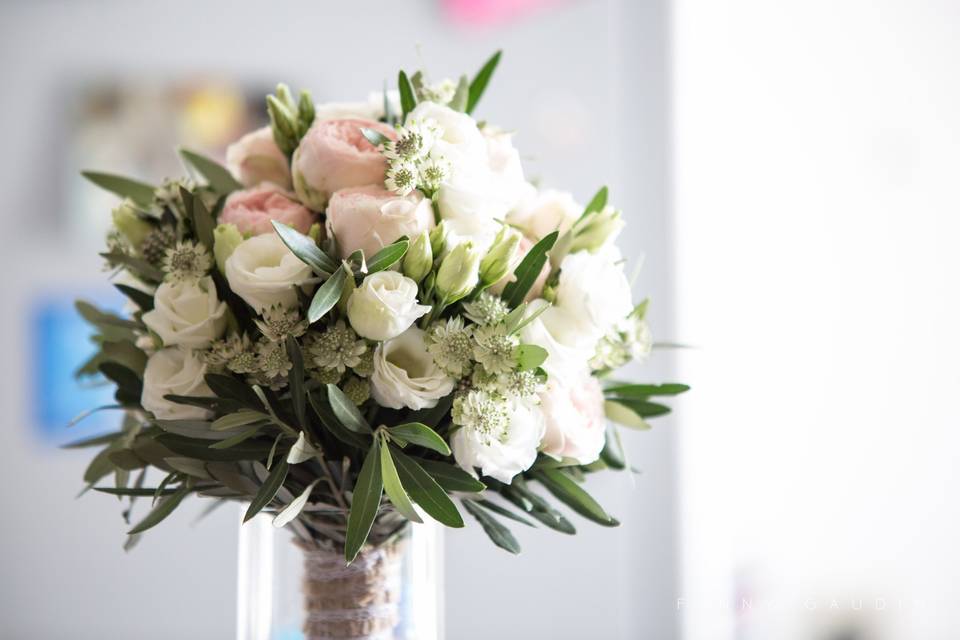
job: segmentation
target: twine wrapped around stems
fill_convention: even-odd
[[[365,548],[351,564],[345,565],[343,554],[302,544],[305,566],[303,589],[306,616],[304,630],[307,640],[391,640],[399,621],[399,608],[401,593],[402,556],[405,539],[401,537],[382,546]]]

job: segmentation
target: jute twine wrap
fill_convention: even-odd
[[[306,617],[303,629],[308,640],[332,639],[343,640],[383,640],[392,639],[399,620],[403,539],[379,547],[366,549],[349,565],[345,565],[343,554],[300,545],[304,552],[305,570],[303,587]]]

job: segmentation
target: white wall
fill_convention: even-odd
[[[224,510],[193,529],[184,513],[162,524],[133,552],[124,556],[118,504],[102,495],[74,501],[86,455],[48,450],[30,436],[26,403],[30,355],[23,343],[26,306],[38,289],[66,296],[102,282],[95,256],[51,226],[67,203],[57,190],[64,87],[88,77],[174,76],[198,72],[312,88],[318,100],[360,98],[402,67],[416,67],[418,42],[429,67],[438,76],[474,70],[496,47],[505,48],[504,62],[483,104],[483,116],[516,130],[529,175],[571,190],[584,200],[606,181],[630,220],[629,252],[647,249],[647,269],[638,284],[638,294],[653,293],[654,329],[670,339],[665,167],[666,150],[665,41],[663,1],[622,4],[608,0],[572,2],[501,29],[470,32],[441,23],[434,2],[145,2],[100,0],[84,2],[9,2],[0,4],[0,85],[6,88],[0,107],[0,193],[6,193],[0,215],[8,232],[0,237],[4,266],[17,269],[18,278],[3,280],[5,298],[15,301],[0,318],[1,345],[14,358],[1,392],[8,421],[0,433],[0,500],[6,522],[0,531],[0,615],[6,632],[18,637],[232,637],[236,537],[234,515]],[[527,637],[674,637],[672,608],[674,554],[672,440],[669,420],[652,433],[628,436],[635,464],[645,469],[633,488],[624,476],[605,478],[593,486],[625,526],[612,531],[581,522],[576,540],[550,533],[517,531],[527,551],[516,559],[492,547],[476,527],[447,536],[447,627],[450,638]],[[641,375],[650,380],[669,375],[669,360],[661,356]]]
[[[684,619],[687,638],[832,638],[844,630],[859,630],[858,638],[955,638],[960,627],[955,584],[960,568],[956,545],[960,529],[956,506],[958,431],[957,404],[960,310],[956,294],[960,199],[956,178],[960,159],[959,6],[953,2],[891,0],[853,1],[677,0],[674,16],[675,191],[677,219],[678,335],[702,348],[683,354],[680,374],[696,387],[684,407],[681,431]],[[752,597],[754,610],[734,612],[729,603]]]

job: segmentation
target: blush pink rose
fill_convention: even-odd
[[[383,183],[387,166],[385,158],[361,133],[361,128],[371,128],[391,139],[397,138],[394,128],[375,121],[355,118],[315,121],[302,140],[293,157],[292,164],[294,188],[303,203],[315,210],[322,210],[334,192],[344,188]]]
[[[308,232],[315,219],[314,214],[277,186],[270,183],[264,183],[256,188],[233,192],[227,199],[217,222],[234,224],[240,232],[249,235],[257,235],[275,232],[271,222],[275,220],[292,227],[304,234]]]
[[[517,253],[510,266],[510,270],[506,276],[491,286],[490,289],[491,293],[498,295],[502,293],[507,284],[515,280],[514,271],[533,246],[534,242],[527,237],[523,237],[520,241]],[[525,297],[525,301],[528,302],[541,296],[547,279],[550,272],[549,260],[544,266]]]
[[[341,257],[346,257],[360,248],[368,259],[379,250],[402,236],[413,238],[434,226],[433,210],[430,202],[418,191],[413,191],[405,196],[400,196],[380,185],[368,185],[338,190],[331,197],[327,211],[327,227],[329,234],[334,237]]]
[[[253,187],[263,182],[270,182],[284,189],[291,189],[291,178],[288,160],[274,140],[271,127],[267,126],[249,133],[228,147],[226,153],[227,166],[235,178],[246,187]]]
[[[540,445],[541,452],[559,458],[572,458],[583,464],[588,464],[598,459],[605,442],[606,421],[604,412],[602,388],[596,378],[583,371],[578,375],[564,376],[563,381],[556,376],[551,376],[544,391],[540,394],[541,408],[545,418],[546,431]]]

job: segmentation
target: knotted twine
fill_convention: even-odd
[[[399,623],[399,604],[401,593],[402,556],[404,540],[400,539],[381,546],[365,548],[351,564],[345,565],[343,554],[303,545],[305,568],[303,590],[305,601],[305,617],[304,630],[307,640],[335,639],[340,640],[389,640],[394,638],[394,631]]]

